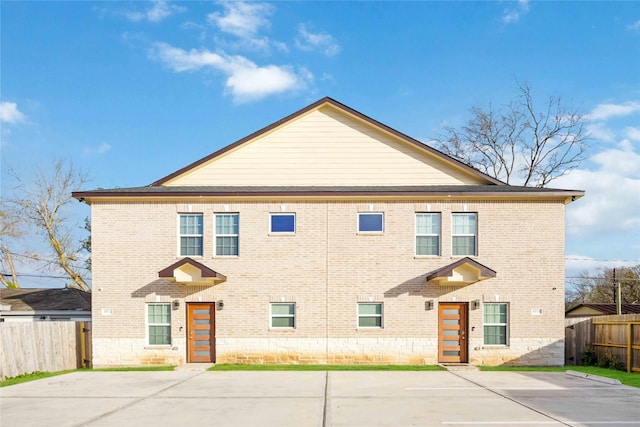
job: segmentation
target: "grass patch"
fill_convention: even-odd
[[[26,374],[18,375],[20,376],[6,378],[0,382],[0,387],[10,386],[13,385],[51,377],[65,374],[75,372],[75,370],[65,370],[67,371],[49,372],[39,372],[39,371]]]
[[[90,371],[103,372],[124,372],[147,371],[173,371],[175,368],[175,366],[137,366],[135,367],[122,367],[100,368],[93,369]]]
[[[439,371],[445,369],[437,365],[290,365],[268,364],[218,364],[208,369],[211,371]]]
[[[103,372],[108,372],[145,371],[173,371],[175,367],[173,366],[143,366],[141,367],[119,367],[109,368],[87,369],[68,370],[53,372],[35,372],[24,374],[14,377],[6,378],[0,382],[0,387],[3,387],[33,381],[50,377],[62,375],[74,372],[90,372],[94,371]]]
[[[640,374],[592,366],[576,366],[554,367],[518,367],[496,366],[482,366],[478,368],[482,371],[521,371],[528,372],[566,372],[567,370],[571,370],[588,374],[600,376],[619,380],[622,384],[634,387],[640,388]]]

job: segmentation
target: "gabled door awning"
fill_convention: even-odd
[[[426,276],[426,284],[451,285],[466,286],[477,282],[491,278],[496,277],[496,272],[491,269],[468,257],[465,257],[453,263],[432,272]]]
[[[186,257],[162,270],[158,273],[159,277],[175,281],[176,283],[189,284],[194,284],[203,285],[201,284],[215,285],[226,281],[227,277],[190,258]]]

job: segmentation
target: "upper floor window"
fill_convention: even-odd
[[[358,233],[382,233],[384,226],[384,214],[380,212],[372,213],[358,213]]]
[[[440,213],[416,213],[416,255],[440,255],[440,230],[441,218]]]
[[[477,255],[477,213],[454,213],[452,216],[452,254],[455,256],[473,256]]]
[[[270,233],[295,233],[296,229],[296,218],[295,213],[271,213],[270,216]]]
[[[179,232],[180,256],[203,256],[203,214],[181,214],[179,217]]]
[[[237,256],[239,253],[239,214],[234,213],[232,214],[215,214],[215,256]]]

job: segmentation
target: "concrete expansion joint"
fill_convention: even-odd
[[[464,363],[439,363],[438,365],[444,368],[448,371],[479,371],[479,368],[476,366]]]

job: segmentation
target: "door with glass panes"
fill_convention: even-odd
[[[191,303],[187,305],[188,318],[187,345],[187,363],[196,363],[201,362],[206,363],[215,362],[215,303]]]
[[[468,307],[467,303],[448,303],[439,303],[439,362],[460,363],[468,363],[467,352],[467,311]]]

